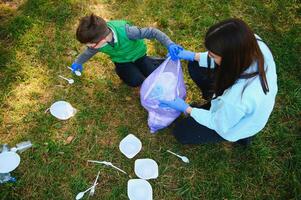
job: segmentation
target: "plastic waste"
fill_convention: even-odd
[[[11,176],[11,174],[9,173],[0,173],[0,184],[8,183],[9,182],[13,182],[11,183],[16,182],[16,178]]]
[[[16,152],[17,150],[20,154],[21,153],[30,148],[31,146],[32,148],[32,143],[29,141],[26,141],[16,144],[16,147],[11,148],[11,151]]]
[[[119,145],[119,148],[122,153],[128,158],[130,159],[132,158],[139,153],[142,148],[142,144],[140,140],[135,136],[133,134],[129,134],[123,139],[121,141]]]
[[[32,143],[30,141],[26,141],[17,144],[16,147],[14,147],[10,149],[8,145],[6,144],[2,145],[2,147],[0,153],[0,184],[3,184],[9,182],[16,182],[16,178],[11,176],[11,172],[16,169],[19,165],[21,160],[19,155],[15,152],[19,151],[20,153],[26,150],[31,147],[32,147]]]
[[[2,152],[0,155],[0,173],[8,173],[12,171],[18,167],[20,163],[20,157],[17,153],[10,151],[6,151],[8,152]]]
[[[16,178],[11,176],[12,175],[8,172],[12,171],[11,168],[11,167],[16,168],[13,166],[12,165],[7,167],[6,162],[7,162],[5,157],[7,157],[7,153],[11,152],[10,151],[10,149],[8,145],[6,144],[5,143],[2,147],[0,155],[1,159],[0,157],[0,184],[3,184],[9,182],[16,182]],[[13,165],[15,165],[14,163]]]
[[[158,177],[159,173],[158,164],[152,159],[146,158],[144,159],[137,159],[135,162],[134,170],[136,175],[140,178],[146,180],[152,179],[156,179]]]
[[[175,61],[171,60],[169,56],[153,73],[149,75],[143,83],[140,90],[140,97],[142,106],[148,111],[148,124],[151,133],[155,133],[155,132],[168,126],[181,114],[181,112],[168,108],[159,108],[159,100],[173,100],[177,97],[184,99],[186,98],[186,91],[181,64],[179,60]]]
[[[66,120],[72,117],[76,114],[77,110],[74,108],[73,108],[71,104],[65,101],[58,101],[54,103],[53,103],[50,108],[50,113],[57,118],[61,120]]]
[[[148,181],[141,179],[131,179],[128,181],[127,190],[128,196],[130,200],[152,200],[153,198],[153,192],[152,187]]]

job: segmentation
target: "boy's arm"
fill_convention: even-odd
[[[131,26],[127,24],[126,27],[126,32],[129,39],[133,40],[140,39],[145,39],[143,38],[150,39],[155,39],[157,40],[166,47],[174,43],[166,34],[159,30],[155,28],[150,27],[146,28],[140,28],[135,26]]]
[[[99,51],[96,49],[90,48],[88,47],[85,51],[78,56],[74,62],[75,63],[82,65],[83,64],[96,54]]]

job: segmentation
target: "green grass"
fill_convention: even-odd
[[[150,181],[154,190],[154,199],[174,200],[209,199],[301,199],[301,193],[301,114],[301,75],[300,71],[301,35],[300,2],[292,0],[262,1],[258,0],[206,1],[189,0],[185,1],[136,0],[124,1],[94,0],[90,1],[68,0],[13,0],[0,3],[0,143],[8,143],[12,145],[24,140],[31,140],[35,147],[21,154],[22,160],[21,164],[12,174],[18,178],[18,183],[0,185],[0,200],[27,199],[73,199],[78,192],[83,190],[92,183],[98,170],[101,170],[100,182],[93,199],[127,199],[127,177],[111,169],[88,164],[86,159],[108,160],[119,166],[135,177],[133,170],[134,160],[126,159],[119,151],[118,146],[121,139],[129,133],[134,133],[142,140],[143,148],[136,158],[150,157],[159,163],[160,173],[158,179]],[[59,74],[71,76],[70,71],[66,68],[83,49],[76,40],[74,34],[79,18],[92,12],[101,15],[108,19],[126,19],[139,26],[155,26],[165,32],[176,42],[193,51],[204,51],[203,37],[209,27],[218,21],[231,17],[239,17],[246,21],[269,45],[273,52],[277,66],[279,91],[275,107],[267,126],[256,137],[253,144],[246,149],[227,144],[183,146],[176,142],[171,133],[171,128],[166,129],[153,136],[149,133],[147,125],[147,114],[140,104],[136,91],[122,84],[115,73],[113,63],[104,55],[98,55],[85,64],[84,77],[74,77],[76,83],[71,87],[66,86],[64,81],[57,78]],[[79,110],[76,116],[67,121],[59,121],[44,112],[56,100],[66,100]],[[197,88],[189,77],[183,61],[189,101],[201,100]],[[159,56],[166,55],[166,49],[156,41],[148,41],[149,54]],[[189,156],[191,164],[185,165],[165,152],[168,148]],[[69,144],[65,143],[68,136],[74,136],[74,140]]]

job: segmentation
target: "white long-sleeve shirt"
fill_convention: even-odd
[[[190,115],[199,123],[209,128],[214,130],[222,137],[226,140],[234,142],[240,139],[246,138],[254,135],[263,129],[266,124],[274,106],[276,94],[278,89],[277,84],[276,66],[272,55],[268,47],[261,41],[257,41],[264,58],[264,67],[266,71],[266,76],[269,88],[269,92],[266,94],[263,92],[259,76],[248,79],[240,79],[230,88],[224,91],[224,94],[211,101],[211,106],[210,110],[206,110],[197,108],[193,108]],[[200,67],[207,67],[207,58],[208,52],[200,53],[200,58],[199,63]],[[245,72],[253,72],[258,71],[257,63],[255,61]],[[244,86],[248,83],[243,93],[242,93]],[[212,63],[211,66],[215,66]]]

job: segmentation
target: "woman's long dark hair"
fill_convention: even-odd
[[[212,52],[222,57],[221,65],[217,67],[214,86],[214,90],[216,97],[221,96],[225,90],[231,87],[238,79],[242,78],[247,79],[259,75],[263,92],[266,94],[269,90],[264,68],[264,59],[253,32],[251,30],[246,23],[239,19],[229,19],[214,25],[210,27],[206,34],[205,41],[205,46],[207,50]],[[257,62],[258,66],[258,71],[253,73],[243,74],[244,72],[253,62]]]

